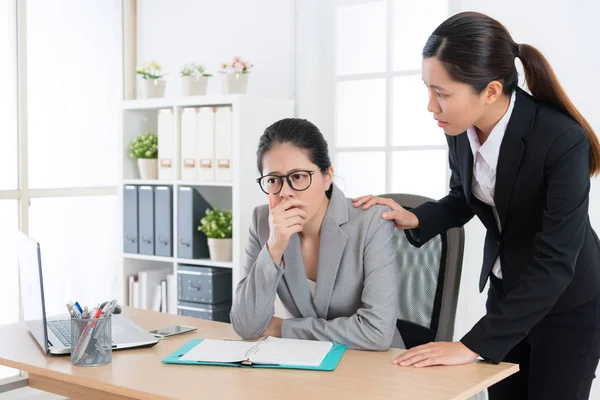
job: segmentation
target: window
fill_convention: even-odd
[[[29,0],[25,2],[9,0],[0,2],[0,71],[5,85],[0,93],[0,222],[0,263],[3,272],[0,281],[1,324],[17,322],[20,315],[18,273],[14,242],[16,229],[22,230],[40,242],[47,289],[46,306],[49,314],[64,313],[64,303],[72,298],[90,304],[112,297],[120,298],[122,284],[115,265],[120,262],[121,253],[115,238],[119,224],[117,197],[120,148],[117,143],[119,135],[119,104],[121,100],[121,51],[121,1],[83,2],[76,0]],[[17,375],[17,370],[0,367],[0,380]],[[26,54],[19,62],[16,54]],[[21,45],[26,52],[17,51]]]
[[[0,190],[13,190],[17,189],[18,174],[17,165],[18,160],[17,155],[17,100],[16,47],[17,43],[16,34],[16,11],[14,2],[8,1],[1,1],[0,6],[0,74],[3,78],[3,88],[0,93]]]
[[[46,1],[42,0],[27,0],[27,99],[29,158],[29,182],[31,188],[60,188],[116,186],[118,179],[118,154],[114,149],[118,148],[118,105],[120,91],[121,61],[116,55],[121,54],[120,1],[84,2],[73,0]]]
[[[393,192],[413,193],[440,199],[447,191],[448,172],[447,161],[447,147],[444,134],[437,126],[431,114],[427,110],[428,93],[421,79],[421,51],[429,35],[449,14],[447,0],[420,2],[408,0],[338,0],[333,10],[335,65],[334,69],[334,141],[331,145],[336,171],[336,182],[349,198],[365,194],[379,194]]]

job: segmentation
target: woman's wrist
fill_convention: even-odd
[[[268,244],[267,245],[267,250],[268,250],[271,257],[271,258],[275,264],[282,266],[283,256],[283,252],[277,250],[276,248],[272,247]]]

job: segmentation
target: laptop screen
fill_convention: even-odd
[[[44,350],[48,351],[47,339],[46,320],[43,293],[43,285],[39,244],[28,236],[18,231],[18,259],[20,274],[20,282],[24,321],[32,334]]]

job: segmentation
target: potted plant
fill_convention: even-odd
[[[137,68],[136,73],[142,76],[142,90],[143,98],[152,98],[163,97],[165,92],[166,84],[165,80],[161,78],[165,75],[163,72],[162,67],[157,61],[149,61],[151,62],[146,62]]]
[[[158,163],[157,159],[158,155],[158,136],[154,133],[143,133],[134,139],[130,145],[130,156],[137,159],[138,167],[141,179],[148,180],[158,179]]]
[[[201,95],[205,95],[207,90],[208,78],[213,76],[205,72],[205,68],[202,64],[188,63],[180,71],[182,80],[183,96]]]
[[[248,74],[252,68],[253,65],[237,56],[229,63],[222,63],[220,72],[222,73],[223,81],[223,92],[229,94],[245,94],[247,90]]]
[[[210,256],[210,259],[214,261],[232,261],[232,215],[231,211],[220,211],[217,209],[206,209],[206,215],[201,220],[201,225],[197,228],[207,236]]]

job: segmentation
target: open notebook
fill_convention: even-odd
[[[333,370],[337,365],[341,356],[345,350],[345,346],[334,345],[330,342],[325,342],[268,337],[255,342],[251,342],[207,339],[203,340],[193,340],[165,359],[164,363],[211,365],[241,366],[325,370]]]

